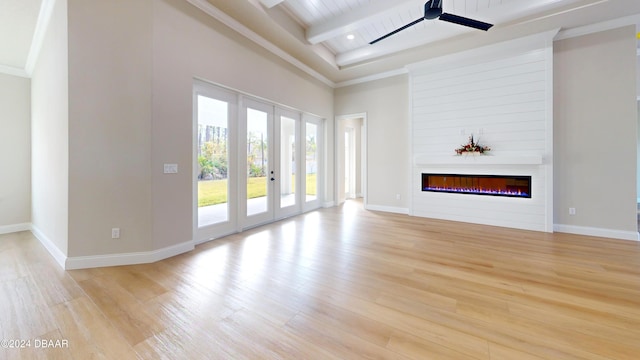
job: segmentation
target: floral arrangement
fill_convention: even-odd
[[[480,145],[479,142],[475,141],[473,135],[471,135],[467,144],[462,145],[454,151],[459,155],[461,155],[464,153],[478,153],[482,154],[486,152],[491,150],[490,147]]]

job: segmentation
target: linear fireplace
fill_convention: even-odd
[[[531,176],[491,175],[444,174],[434,174],[422,173],[422,191],[433,192],[453,193],[479,195],[497,196],[527,198],[531,198]]]

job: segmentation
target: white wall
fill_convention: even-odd
[[[3,228],[7,229],[11,226],[22,225],[29,223],[31,218],[30,199],[31,188],[30,111],[30,100],[31,92],[29,79],[10,75],[0,74],[0,162],[2,166],[0,178],[0,234]]]
[[[57,0],[55,5],[39,57],[34,69],[31,86],[31,105],[32,185],[32,223],[35,234],[44,242],[54,247],[51,251],[66,256],[68,248],[68,193],[69,189],[68,174],[69,167],[68,132],[68,83],[67,0]]]
[[[636,49],[635,26],[628,27],[557,41],[554,47],[554,81],[555,111],[554,116],[555,150],[555,223],[562,226],[560,230],[577,232],[589,228],[626,232],[631,236],[637,232],[636,206],[637,128],[636,74]],[[569,216],[568,207],[576,207],[576,216]]]
[[[409,177],[409,112],[408,79],[406,74],[389,78],[336,89],[335,94],[335,114],[344,115],[360,113],[367,113],[367,140],[368,153],[366,157],[367,165],[367,185],[366,194],[368,206],[375,209],[384,209],[397,212],[407,212],[409,191],[408,187]],[[396,199],[396,194],[400,194],[400,199]]]
[[[412,196],[411,214],[425,217],[551,232],[553,228],[552,178],[553,160],[552,146],[553,140],[553,99],[552,38],[556,32],[548,32],[442,57],[409,66],[412,110],[412,157],[414,161],[411,192]],[[422,191],[422,173],[488,175],[511,175],[532,176],[530,199],[428,192]],[[477,158],[455,155],[455,149],[466,142],[471,133],[483,145],[492,147],[486,156]],[[539,160],[532,165],[528,159],[532,156]]]

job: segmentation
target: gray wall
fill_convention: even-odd
[[[183,0],[163,0],[154,2],[154,40],[153,57],[154,61],[152,146],[153,208],[154,229],[153,236],[155,248],[161,248],[191,239],[192,215],[192,97],[191,93],[194,77],[222,85],[329,119],[333,119],[333,90],[302,72],[218,22]],[[177,163],[182,171],[173,176],[162,175],[162,163]],[[333,194],[331,189],[325,194]]]
[[[636,213],[637,121],[636,88],[636,48],[635,25],[612,30],[554,42],[554,153],[555,166],[554,183],[555,223],[564,225],[630,231],[637,231]],[[576,207],[576,216],[569,216],[568,207]]]
[[[29,223],[31,218],[30,203],[31,184],[30,127],[30,79],[0,74],[0,163],[2,167],[0,171],[0,227]]]
[[[194,78],[200,78],[328,118],[333,119],[333,90],[259,47],[182,0],[116,0],[103,2],[68,0],[68,152],[68,240],[68,257],[76,257],[152,251],[192,241],[192,88]],[[179,174],[163,175],[163,163],[177,163]],[[112,227],[121,227],[121,239],[111,239]],[[62,178],[63,170],[54,170]]]
[[[335,89],[335,114],[340,115],[346,115],[358,113],[367,113],[367,143],[368,147],[367,162],[367,202],[370,206],[408,210],[410,159],[409,138],[409,99],[408,78],[405,74],[389,78],[357,85]],[[401,194],[401,199],[396,199],[396,194]]]
[[[69,34],[69,256],[138,252],[152,249],[151,228],[152,199],[151,194],[151,145],[152,23],[153,9],[151,0],[124,1],[97,1],[69,0],[68,18]],[[121,228],[121,239],[111,239],[111,228]]]

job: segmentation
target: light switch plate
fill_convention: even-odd
[[[167,174],[174,174],[178,173],[178,165],[176,164],[164,164],[164,173]]]

